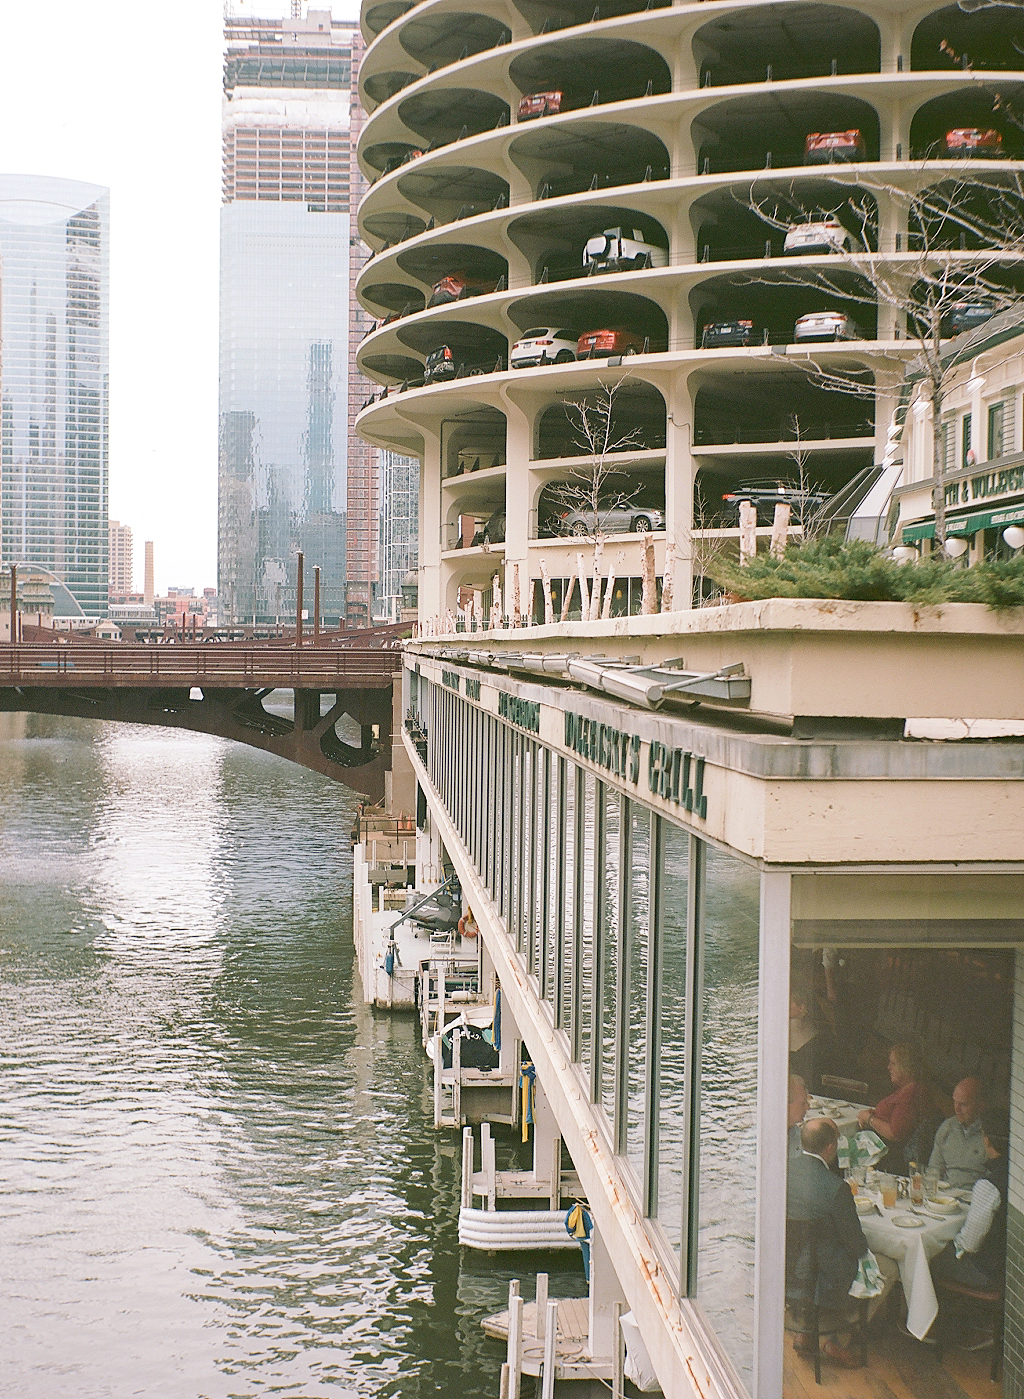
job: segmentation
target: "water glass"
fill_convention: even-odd
[[[928,1199],[935,1199],[938,1194],[938,1185],[939,1175],[938,1171],[928,1170],[924,1174],[924,1188],[925,1194]]]

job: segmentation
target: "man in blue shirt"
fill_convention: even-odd
[[[945,1120],[937,1130],[928,1168],[935,1171],[953,1187],[972,1187],[987,1169],[988,1162],[980,1119],[985,1107],[985,1095],[983,1086],[977,1078],[969,1077],[958,1083],[953,1093],[954,1116]]]

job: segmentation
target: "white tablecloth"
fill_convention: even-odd
[[[962,1206],[952,1215],[940,1219],[921,1215],[925,1226],[916,1229],[900,1228],[893,1223],[893,1217],[907,1213],[906,1202],[899,1201],[900,1208],[867,1215],[860,1219],[869,1246],[876,1255],[883,1254],[897,1261],[908,1310],[907,1328],[917,1339],[923,1339],[937,1316],[938,1305],[928,1261],[937,1255],[960,1229],[966,1216],[966,1207]]]
[[[858,1129],[857,1115],[866,1105],[857,1104],[820,1096],[812,1096],[810,1100],[811,1105],[805,1117],[805,1121],[824,1116],[830,1117],[834,1121],[841,1136],[852,1136]]]

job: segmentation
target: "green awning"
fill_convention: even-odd
[[[1001,510],[981,512],[967,516],[947,517],[946,536],[969,535],[988,528],[1001,528],[1008,525],[1024,522],[1024,503],[1018,503]],[[934,538],[935,533],[934,520],[906,526],[902,529],[902,543],[906,545],[928,538]]]

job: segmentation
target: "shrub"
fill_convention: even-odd
[[[863,601],[905,601],[926,605],[947,602],[979,602],[996,609],[1024,606],[1024,553],[1010,560],[980,563],[971,568],[936,554],[914,563],[900,564],[871,543],[831,535],[819,540],[790,545],[781,560],[761,553],[742,567],[735,560],[718,557],[706,569],[717,585],[746,601],[782,597],[825,598]]]

